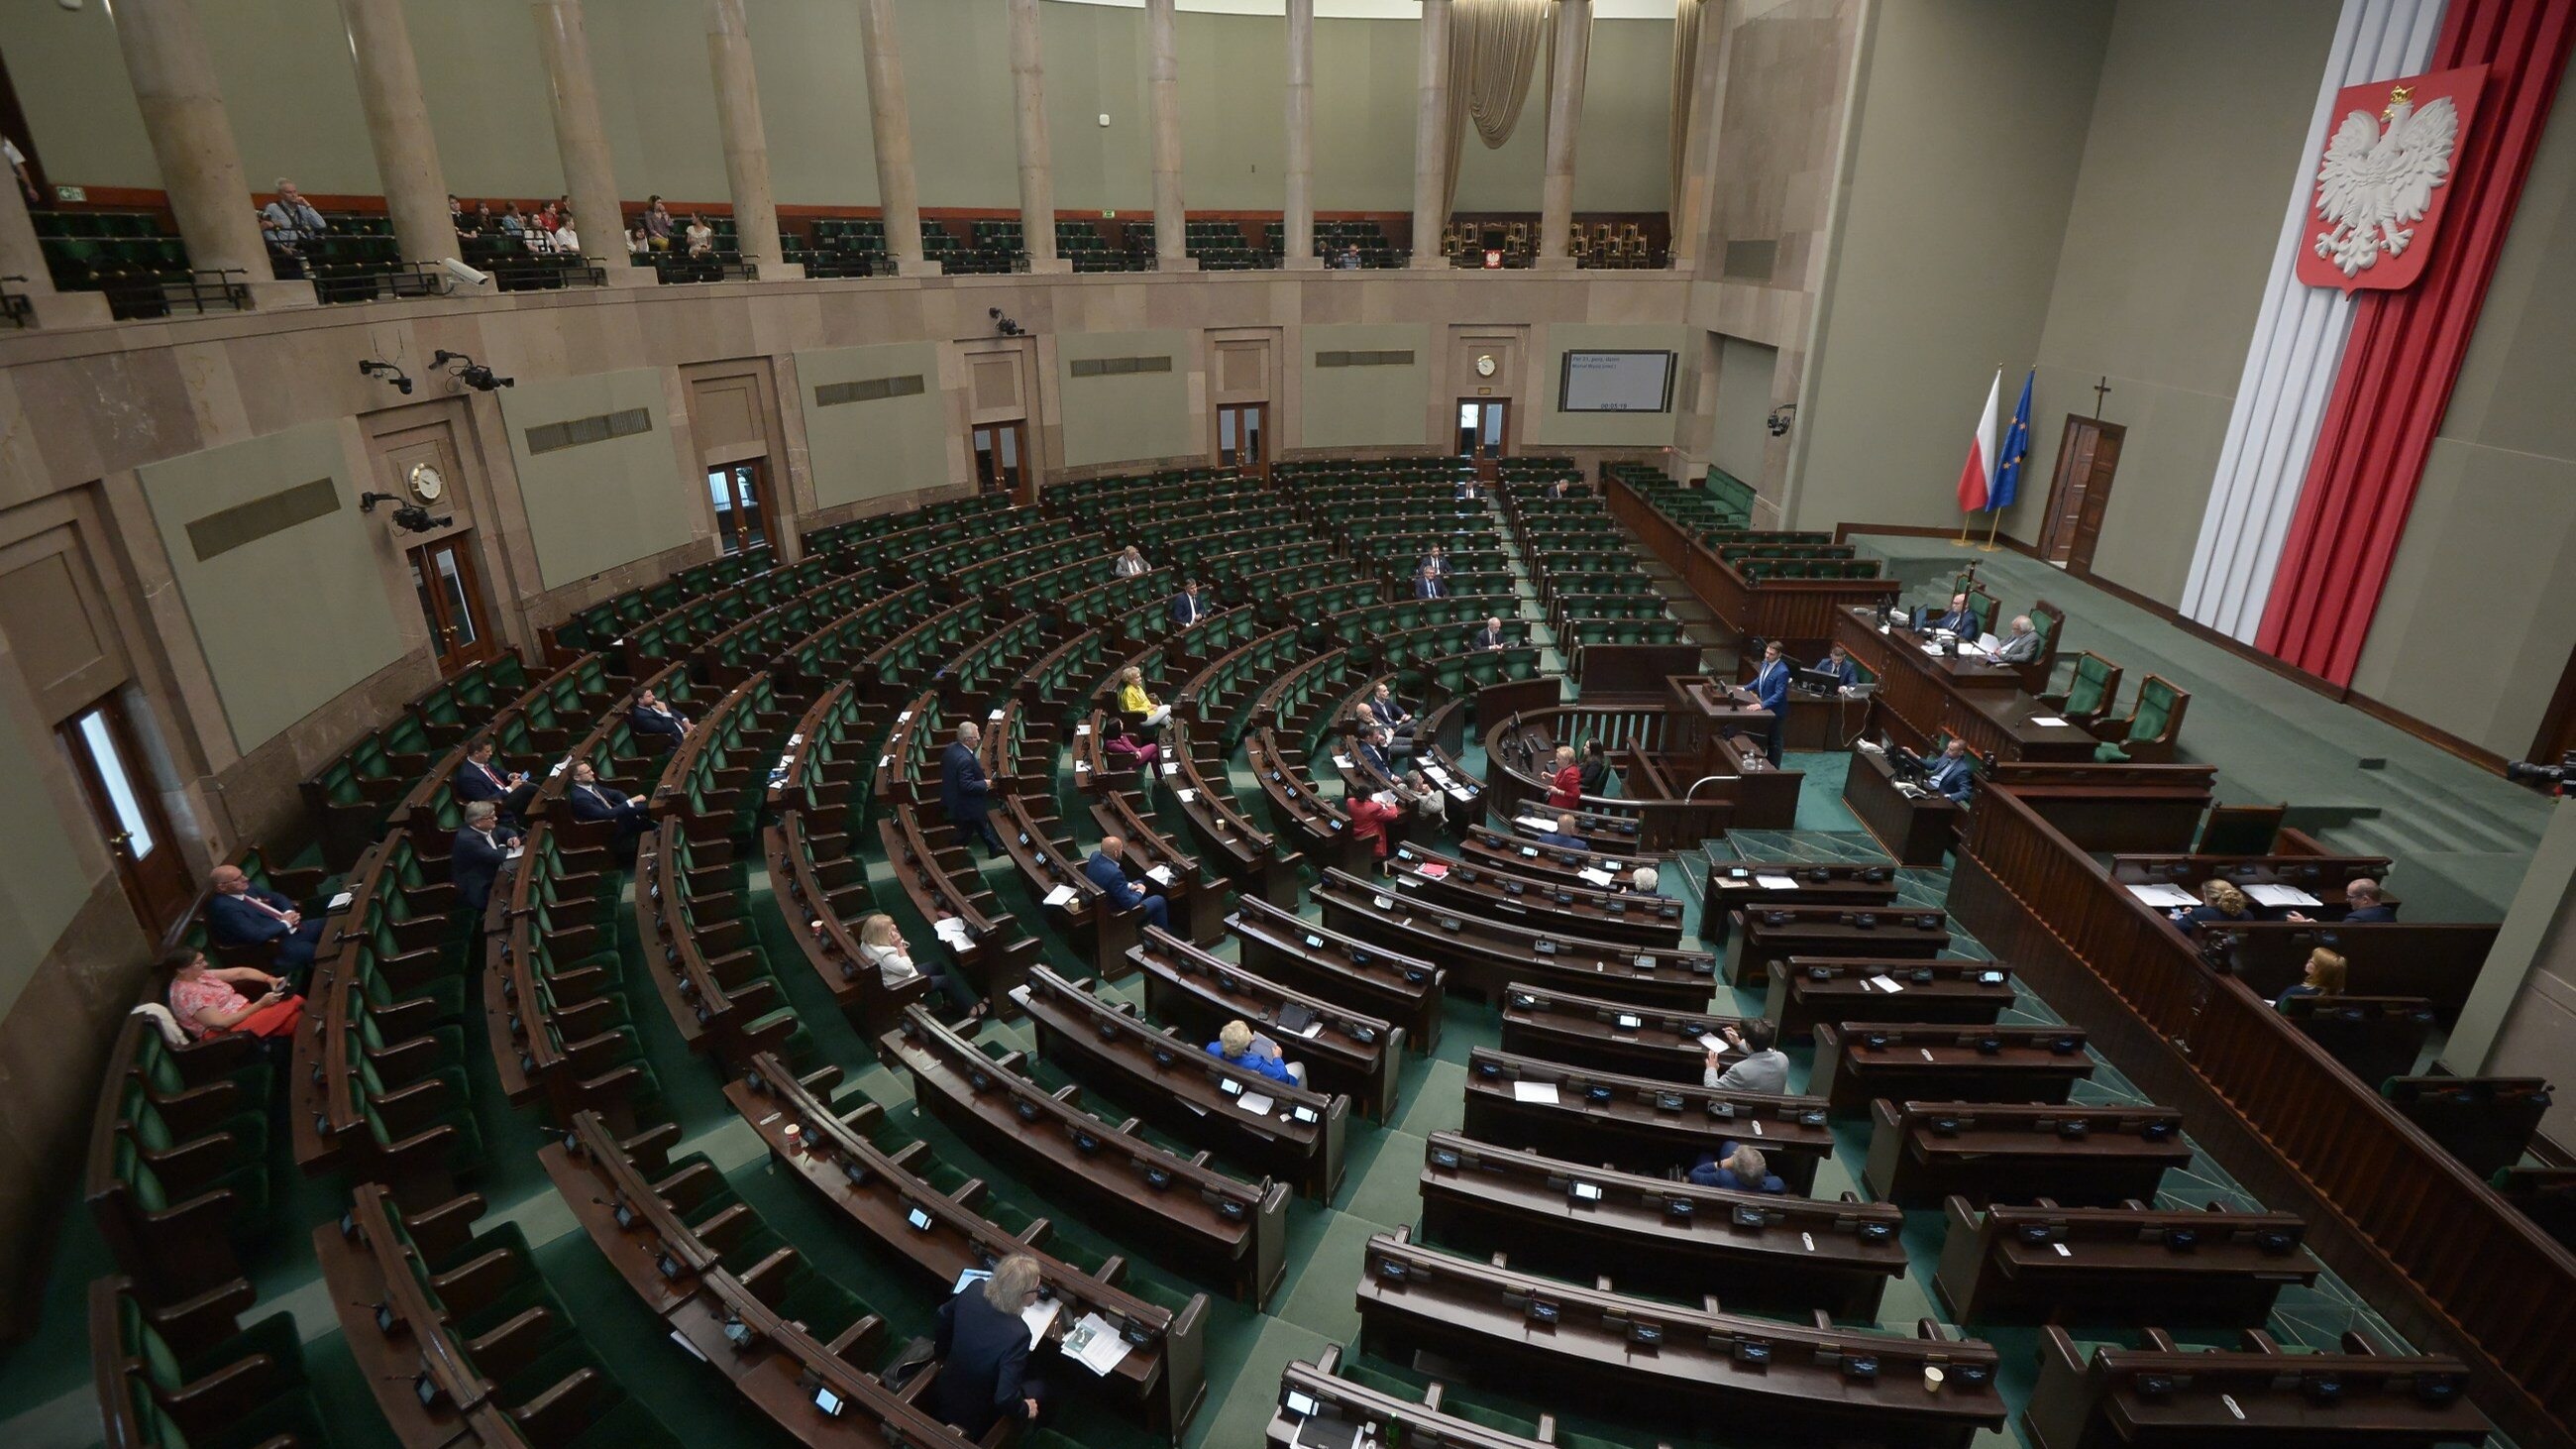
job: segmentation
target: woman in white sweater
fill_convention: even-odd
[[[876,968],[884,985],[897,989],[917,978],[927,978],[933,989],[948,999],[970,1022],[981,1018],[987,1009],[955,974],[933,965],[924,968],[910,956],[907,944],[890,916],[879,911],[862,918],[857,934],[859,955],[863,964]]]

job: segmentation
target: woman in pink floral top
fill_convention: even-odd
[[[201,1039],[233,1030],[265,1038],[291,1035],[300,1021],[304,998],[289,993],[283,979],[249,967],[210,968],[202,952],[182,949],[163,962],[171,977],[167,1001],[174,1016],[192,1036]],[[244,996],[240,985],[256,985],[263,993],[254,998]]]

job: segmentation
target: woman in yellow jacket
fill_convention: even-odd
[[[1140,667],[1130,666],[1122,671],[1118,701],[1120,709],[1128,714],[1140,717],[1143,726],[1149,729],[1158,728],[1169,718],[1169,709],[1146,692]]]

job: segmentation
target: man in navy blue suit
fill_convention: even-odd
[[[971,721],[958,726],[955,739],[943,752],[941,799],[946,818],[961,834],[981,841],[987,848],[989,858],[1000,858],[1005,848],[987,817],[991,805],[990,782],[979,756],[980,728]]]
[[[212,892],[205,912],[210,936],[219,946],[242,947],[275,942],[275,962],[283,974],[300,978],[312,965],[325,922],[304,920],[293,899],[273,890],[254,886],[237,866],[217,866],[208,879]]]
[[[630,710],[629,721],[630,731],[640,738],[651,738],[662,742],[662,749],[674,748],[686,738],[691,722],[659,699],[650,688],[640,690]]]
[[[1951,598],[1948,611],[1934,620],[1929,627],[1934,630],[1947,631],[1968,639],[1974,639],[1980,633],[1974,611],[1969,606],[1968,594],[1956,593]]]
[[[1588,851],[1588,840],[1574,833],[1576,822],[1571,814],[1560,814],[1556,818],[1552,829],[1536,836],[1540,843],[1559,849]]]
[[[1973,779],[1973,765],[1964,741],[1954,737],[1945,746],[1942,756],[1931,764],[1927,782],[1932,789],[1956,802],[1966,803]]]
[[[2393,922],[2396,918],[2394,908],[2386,904],[2381,887],[2376,880],[2368,878],[2354,878],[2346,883],[2345,896],[2349,908],[2340,921],[2349,924]]]
[[[501,813],[516,818],[523,818],[540,785],[526,773],[509,771],[496,759],[494,743],[488,736],[475,740],[450,780],[450,789],[461,804],[487,800],[497,805]]]
[[[1790,684],[1792,673],[1778,641],[1774,640],[1765,645],[1763,657],[1749,689],[1760,706],[1771,713],[1766,736],[1766,750],[1770,762],[1776,766],[1783,762],[1784,750],[1785,713],[1789,705]]]
[[[521,837],[518,831],[499,822],[495,807],[486,800],[465,806],[464,822],[453,838],[449,863],[450,876],[461,904],[471,911],[479,929],[492,891]]]
[[[1392,736],[1381,724],[1365,730],[1358,739],[1357,750],[1360,759],[1380,776],[1391,781],[1398,777],[1391,758]]]
[[[1429,550],[1419,561],[1421,569],[1444,579],[1450,574],[1451,570],[1444,546],[1435,541]]]
[[[1102,890],[1109,909],[1120,910],[1141,905],[1145,921],[1153,927],[1168,928],[1168,907],[1166,901],[1127,879],[1116,858],[1123,853],[1126,844],[1120,836],[1103,836],[1098,848],[1085,860],[1082,868],[1085,877]]]
[[[1415,597],[1422,599],[1439,599],[1447,596],[1447,585],[1429,564],[1425,564],[1419,571],[1415,580]]]
[[[599,782],[594,767],[586,760],[574,764],[572,782],[566,790],[566,802],[576,820],[613,822],[616,828],[614,845],[621,858],[632,855],[636,842],[651,823],[644,796],[626,794]]]
[[[1757,1148],[1729,1141],[1722,1143],[1720,1154],[1704,1154],[1688,1175],[1690,1181],[1697,1185],[1735,1191],[1745,1191],[1776,1195],[1786,1193],[1785,1181],[1769,1171],[1765,1157]]]
[[[1199,596],[1199,583],[1194,579],[1184,581],[1181,592],[1173,599],[1170,608],[1170,617],[1175,626],[1186,628],[1204,618],[1209,611]]]

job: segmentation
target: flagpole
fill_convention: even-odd
[[[1990,514],[1990,528],[1988,540],[1978,548],[1980,552],[1992,552],[1999,551],[1999,546],[1996,541],[1996,535],[1999,530],[2000,508]]]
[[[1970,530],[1974,511],[1963,512],[1961,535],[1956,539],[1951,541],[1953,546],[1966,547],[1971,545]]]

